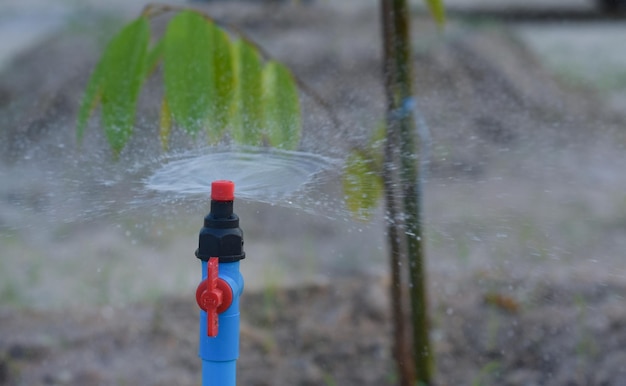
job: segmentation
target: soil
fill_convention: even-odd
[[[621,385],[626,383],[626,351],[626,310],[623,306],[626,288],[623,284],[579,282],[541,285],[523,304],[503,293],[485,293],[476,287],[476,280],[459,284],[469,296],[434,296],[432,335],[436,347],[437,385],[544,385]],[[196,355],[198,319],[197,305],[187,297],[163,297],[154,304],[138,304],[122,308],[104,307],[87,312],[69,314],[65,311],[3,311],[0,315],[3,330],[0,375],[4,384],[121,385],[129,384],[164,385],[199,385],[200,363]],[[241,358],[238,362],[238,383],[246,385],[395,385],[394,365],[390,357],[389,337],[391,333],[386,299],[388,284],[379,279],[360,277],[289,289],[276,288],[246,294],[242,299]]]
[[[624,264],[626,209],[624,166],[626,109],[604,106],[607,96],[598,90],[569,83],[550,72],[515,32],[515,25],[484,21],[451,20],[442,35],[422,12],[414,11],[416,84],[419,106],[430,129],[423,141],[430,154],[424,194],[432,341],[435,349],[436,385],[626,385],[626,271]],[[189,255],[196,238],[196,226],[171,230],[197,216],[195,210],[168,215],[169,227],[151,217],[101,215],[92,220],[69,221],[71,211],[89,214],[95,199],[63,206],[64,194],[75,187],[71,178],[63,187],[44,185],[48,174],[69,170],[79,174],[81,162],[97,164],[111,161],[95,122],[80,154],[74,151],[74,119],[80,94],[99,51],[94,35],[69,30],[58,34],[15,60],[0,78],[0,106],[3,123],[1,174],[7,184],[0,189],[0,222],[3,281],[0,292],[0,385],[197,385],[200,381],[200,361],[197,357],[198,311],[193,296],[197,266],[170,259],[172,255]],[[248,202],[236,210],[245,222],[247,258],[242,265],[247,288],[242,298],[241,358],[238,362],[239,385],[394,385],[397,379],[390,354],[389,283],[384,255],[383,216],[375,212],[370,226],[343,219],[322,218],[283,208]],[[304,150],[337,157],[364,141],[383,115],[378,7],[372,2],[345,1],[340,4],[316,2],[297,4],[203,3],[211,14],[240,26],[328,101],[343,124],[340,129],[330,125],[331,117],[304,94]],[[158,150],[158,140],[134,140],[121,156],[129,163]],[[138,131],[152,129],[159,97],[149,93],[142,100]],[[123,206],[125,183],[96,197]],[[94,192],[102,188],[88,179],[76,188]],[[37,214],[59,206],[68,218],[49,211],[51,220]],[[181,269],[183,285],[176,287],[171,276]],[[330,181],[322,188],[334,194],[339,181]],[[146,269],[149,261],[159,261],[160,269]],[[101,272],[102,260],[116,265]]]

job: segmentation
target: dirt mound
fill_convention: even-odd
[[[485,292],[478,279],[461,283],[463,295],[434,297],[432,334],[437,358],[437,385],[491,384],[506,385],[620,385],[626,383],[626,358],[621,348],[626,342],[626,311],[622,306],[626,293],[626,286],[585,282],[538,286],[526,299],[516,299],[505,293]],[[154,305],[141,304],[119,309],[110,308],[70,314],[64,312],[0,311],[0,385],[113,385],[128,384],[151,385],[198,385],[201,370],[197,350],[198,309],[191,296],[187,298],[164,298]],[[380,280],[364,277],[335,281],[331,284],[289,289],[270,288],[262,292],[246,293],[242,298],[241,356],[238,365],[238,383],[251,386],[334,385],[393,385],[395,380],[393,363],[390,358],[390,323],[386,299],[388,287]]]

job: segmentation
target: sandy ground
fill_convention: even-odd
[[[494,21],[452,20],[440,35],[428,19],[415,12],[416,92],[431,134],[429,168],[424,195],[433,331],[440,384],[626,385],[624,340],[626,186],[625,115],[622,56],[611,49],[626,33],[621,23],[575,26],[504,24]],[[83,152],[75,150],[73,121],[82,88],[108,28],[94,14],[9,61],[0,82],[2,147],[0,202],[0,384],[198,384],[199,361],[195,358],[196,312],[192,297],[200,271],[193,254],[205,203],[197,198],[174,203],[153,198],[145,203],[134,203],[141,178],[158,164],[151,140],[132,142],[124,158],[139,168],[113,166],[94,121]],[[242,267],[247,286],[240,377],[242,385],[394,384],[389,354],[386,265],[382,217],[378,212],[370,224],[353,222],[341,210],[326,218],[291,208],[243,201],[236,204],[246,235],[247,259]],[[339,131],[328,126],[328,118],[306,97],[304,150],[338,158],[376,126],[382,113],[377,6],[374,2],[334,5],[323,3],[306,6],[267,6],[220,3],[206,5],[214,15],[236,22],[330,102],[345,125]],[[336,176],[330,176],[318,187],[298,198],[302,201],[341,197]],[[144,99],[138,130],[154,128],[154,97]],[[571,42],[584,35],[589,39],[578,45]]]

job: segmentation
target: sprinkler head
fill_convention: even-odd
[[[235,187],[233,181],[223,180],[218,180],[211,183],[211,199],[215,201],[225,202],[234,200],[234,189]]]
[[[239,217],[233,212],[234,196],[234,182],[225,180],[220,180],[212,182],[211,201],[211,211],[204,219],[204,225],[200,232],[199,239],[199,246],[195,256],[204,261],[208,261],[209,258],[217,257],[221,263],[235,262],[245,258],[245,253],[243,250],[243,232],[239,226]]]

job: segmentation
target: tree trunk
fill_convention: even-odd
[[[427,302],[421,215],[421,183],[419,177],[419,158],[417,152],[416,130],[413,112],[411,48],[409,19],[410,14],[406,0],[381,0],[383,29],[385,90],[387,99],[386,108],[387,137],[386,135],[384,179],[387,214],[387,225],[392,281],[392,310],[394,321],[394,353],[397,363],[401,385],[428,385],[432,384],[433,358],[428,333]],[[411,355],[405,347],[406,343],[400,342],[407,334],[403,317],[402,285],[404,281],[402,277],[401,265],[403,261],[408,263],[413,345],[412,356],[414,367],[409,371],[404,363]],[[398,210],[397,197],[401,197],[402,207]]]

